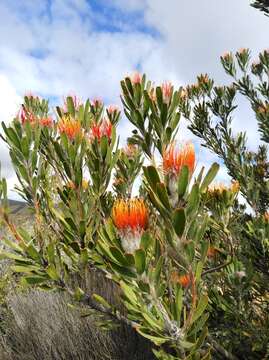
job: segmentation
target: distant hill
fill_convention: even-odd
[[[8,200],[9,206],[12,214],[15,214],[22,211],[27,209],[27,207],[28,207],[26,202],[14,200]]]

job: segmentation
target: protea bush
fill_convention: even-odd
[[[269,52],[265,51],[260,54],[259,61],[251,64],[250,51],[242,49],[235,54],[227,53],[220,58],[225,70],[232,78],[232,85],[218,86],[206,75],[199,76],[196,84],[177,89],[169,82],[156,86],[143,75],[136,73],[121,80],[122,113],[116,106],[106,106],[99,100],[82,102],[72,95],[66,98],[64,104],[56,107],[55,116],[47,101],[32,95],[26,96],[18,114],[9,125],[3,124],[3,139],[7,144],[18,181],[17,191],[27,203],[33,214],[33,227],[30,231],[13,223],[8,211],[6,181],[1,179],[1,218],[12,237],[1,239],[5,247],[1,254],[1,259],[9,259],[14,277],[21,285],[38,288],[43,291],[64,292],[83,316],[91,316],[99,327],[113,331],[119,324],[123,324],[151,342],[153,357],[164,360],[189,359],[267,359],[268,354],[269,323],[268,312],[269,249],[268,245],[269,223],[268,207],[269,197],[267,149],[265,145],[269,140]],[[245,132],[236,134],[232,131],[232,119],[237,94],[241,94],[248,100],[257,119],[263,143],[256,152],[248,151]],[[180,120],[183,116],[187,120],[190,129],[210,151],[218,155],[231,178],[231,183],[222,184],[213,182],[220,166],[214,162],[207,172],[197,158],[198,147],[186,139],[179,144]],[[124,117],[134,128],[123,148],[119,147],[119,126]],[[98,275],[98,286],[92,286],[93,279]]]

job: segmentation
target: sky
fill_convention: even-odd
[[[195,82],[196,76],[202,73],[207,73],[219,83],[226,83],[229,79],[222,69],[219,59],[220,55],[227,51],[235,51],[243,47],[251,48],[254,60],[260,50],[268,48],[269,20],[260,12],[250,7],[249,0],[108,0],[0,0],[0,120],[8,123],[16,114],[24,94],[30,91],[42,97],[51,99],[52,104],[62,102],[63,96],[73,93],[84,99],[102,98],[105,104],[120,104],[120,80],[135,70],[146,73],[148,78],[158,84],[164,81],[170,81],[176,86],[184,85]],[[240,111],[237,112],[233,123],[234,131],[247,131],[249,147],[255,150],[259,140],[255,119],[250,115],[248,105],[239,99]],[[9,155],[4,143],[0,141],[0,161],[2,165],[2,175],[7,178],[10,190],[16,181],[9,159]],[[195,139],[198,156],[197,167],[208,166],[216,158],[199,146]],[[183,120],[179,132],[179,140],[190,140],[194,137],[186,128],[186,124]],[[123,142],[130,128],[127,120],[123,119],[119,127],[119,133]],[[228,179],[223,166],[218,176],[220,180]],[[11,192],[10,198],[17,197]]]

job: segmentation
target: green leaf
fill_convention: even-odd
[[[110,304],[101,296],[97,294],[93,294],[92,297],[98,302],[106,308],[111,308]]]
[[[183,302],[183,290],[181,286],[177,285],[176,294],[175,302],[176,316],[177,321],[180,321],[182,308]]]
[[[39,267],[32,265],[24,265],[26,266],[20,265],[13,265],[15,266],[11,266],[10,268],[13,272],[22,273],[20,272],[25,273],[31,273],[31,275],[33,271],[39,271],[40,269]]]
[[[211,167],[207,173],[200,187],[200,191],[202,192],[205,191],[210,184],[214,179],[218,172],[220,165],[216,163],[213,163]]]
[[[82,300],[85,295],[85,292],[79,287],[77,287],[74,293],[74,296],[75,300],[80,301]]]
[[[196,311],[195,309],[194,315],[192,319],[192,323],[194,323],[203,313],[207,307],[208,303],[208,296],[206,295],[202,295],[197,306]]]
[[[196,268],[195,277],[197,283],[199,283],[201,276],[203,268],[203,262],[199,261],[197,264]]]
[[[30,285],[35,285],[40,284],[48,280],[48,278],[43,276],[27,276],[22,279],[23,282],[25,282]]]
[[[157,183],[160,183],[160,180],[159,175],[155,167],[153,166],[149,166],[147,167],[143,167],[144,173],[145,176],[151,188],[155,193],[156,191],[156,189]]]
[[[156,88],[156,92],[157,102],[159,108],[161,111],[163,107],[163,103],[162,90],[158,85]]]
[[[143,249],[139,249],[135,251],[135,264],[138,274],[142,274],[145,270],[146,262],[146,255],[144,250]]]
[[[152,237],[151,236],[149,231],[145,231],[142,236],[141,238],[141,242],[140,244],[142,248],[143,248],[146,252],[148,248],[152,245],[153,241]]]
[[[198,209],[200,200],[199,192],[199,188],[198,184],[194,184],[188,198],[188,202],[186,211],[188,216],[193,212],[194,212]]]
[[[141,330],[141,328],[137,328],[137,332],[144,337],[148,339],[153,342],[156,346],[160,346],[161,345],[168,341],[170,339],[162,338],[164,337],[159,337],[151,335],[148,334]]]
[[[41,259],[40,255],[36,248],[31,244],[32,245],[27,246],[26,251],[32,259],[37,260],[35,261],[40,261]]]
[[[183,197],[186,191],[188,185],[189,177],[189,167],[184,165],[180,173],[180,175],[178,179],[178,195],[181,199]]]
[[[157,183],[156,187],[156,191],[159,199],[164,206],[168,211],[171,209],[169,199],[166,188],[164,184],[165,183]]]
[[[137,297],[135,293],[132,288],[122,281],[120,282],[120,286],[123,291],[123,292],[126,297],[132,304],[137,305]]]
[[[67,107],[68,111],[72,117],[75,117],[75,109],[73,100],[71,96],[68,96],[66,100],[67,104]]]
[[[176,209],[173,214],[173,226],[176,233],[180,238],[183,235],[185,227],[186,221],[186,217],[184,208],[178,208],[180,209]]]
[[[113,270],[117,273],[123,276],[124,277],[136,278],[137,276],[133,271],[125,267],[120,266],[115,263],[111,263],[110,265]]]
[[[60,279],[60,275],[58,274],[56,269],[54,265],[52,264],[51,264],[46,268],[46,272],[50,277],[51,279],[56,281]]]
[[[101,154],[103,159],[105,159],[108,149],[108,140],[106,136],[102,136],[100,143],[101,149]]]
[[[23,256],[17,255],[16,254],[2,251],[0,253],[0,260],[5,259],[10,259],[18,261],[21,261],[26,263],[30,263],[30,264],[32,263],[31,260],[28,259]]]
[[[17,134],[14,129],[10,127],[8,129],[5,125],[3,121],[2,123],[2,126],[4,131],[5,131],[7,137],[10,141],[17,149],[21,150],[21,146],[19,138]]]
[[[164,261],[164,257],[161,255],[158,261],[155,269],[154,274],[155,283],[158,284],[160,281],[160,277]]]
[[[112,247],[109,248],[111,253],[116,260],[123,266],[128,267],[129,265],[129,264],[124,255],[117,247],[112,246]]]
[[[154,331],[156,331],[156,330],[161,332],[163,331],[163,327],[161,323],[154,318],[153,317],[150,313],[148,313],[142,312],[142,315],[144,318]]]
[[[194,343],[192,343],[184,340],[180,340],[179,342],[182,347],[189,350],[196,344]]]

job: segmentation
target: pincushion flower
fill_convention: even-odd
[[[164,152],[163,157],[163,167],[164,171],[168,174],[179,175],[183,166],[187,166],[191,175],[194,171],[195,163],[195,151],[193,143],[187,143],[183,145],[179,148],[176,147],[175,143],[173,143],[168,146]]]
[[[209,194],[214,195],[221,195],[225,192],[231,192],[232,194],[236,194],[239,192],[240,186],[239,182],[237,181],[232,181],[230,185],[231,186],[227,186],[222,183],[215,183],[209,186],[208,189]]]
[[[188,287],[191,281],[190,275],[186,274],[184,275],[179,276],[179,277],[178,281],[181,286],[185,288]]]
[[[185,288],[188,287],[191,282],[191,278],[189,274],[179,275],[180,274],[176,271],[173,271],[170,278],[171,282],[175,284],[178,283],[183,287]]]
[[[17,115],[17,117],[23,125],[28,121],[32,124],[36,121],[35,115],[23,105],[22,105]]]
[[[77,136],[81,134],[81,127],[80,122],[68,116],[61,119],[58,124],[58,128],[60,133],[64,133],[70,140],[74,140]]]
[[[95,98],[91,101],[91,105],[96,108],[101,108],[103,105],[103,101],[99,98]]]
[[[90,137],[94,139],[95,137],[99,142],[103,136],[106,136],[110,141],[112,134],[112,125],[108,118],[103,118],[100,123],[93,124],[91,128],[91,132]]]
[[[140,247],[140,243],[141,237],[148,224],[148,211],[142,199],[130,199],[126,200],[120,199],[115,202],[112,211],[112,218],[121,238],[122,246],[126,253],[132,253]]]
[[[40,125],[44,126],[45,127],[52,127],[53,125],[53,119],[51,117],[47,117],[45,118],[41,118],[39,121]]]
[[[107,111],[109,115],[114,115],[112,114],[118,113],[120,112],[120,108],[116,105],[109,105],[107,109]]]
[[[141,84],[142,80],[142,77],[140,73],[138,72],[134,72],[130,77],[130,79],[132,83],[132,84],[136,85],[134,84]]]
[[[178,177],[183,167],[183,166],[187,166],[189,170],[190,177],[193,173],[195,165],[195,151],[194,146],[191,142],[183,144],[181,147],[176,147],[176,144],[173,142],[167,147],[163,154],[163,168],[164,172],[167,176],[168,180],[168,189],[169,187],[171,205],[174,207],[176,206],[178,201],[177,184]]]
[[[163,99],[164,103],[169,104],[170,101],[172,96],[173,91],[173,87],[171,82],[164,82],[161,87]]]

